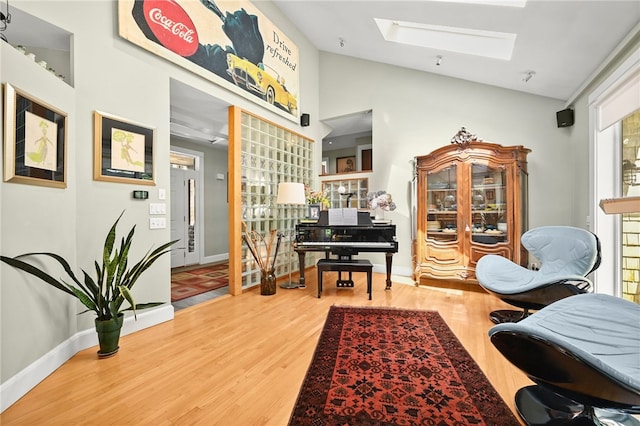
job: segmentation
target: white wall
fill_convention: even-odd
[[[560,101],[447,77],[322,52],[320,73],[321,119],[338,116],[369,109],[373,110],[373,175],[369,183],[371,190],[384,189],[391,193],[398,208],[384,215],[397,225],[399,249],[393,260],[394,273],[405,273],[411,270],[410,203],[409,183],[412,178],[412,159],[446,145],[462,126],[486,141],[507,145],[523,145],[532,150],[528,158],[530,195],[529,200],[530,226],[572,224],[571,195],[576,189],[572,178],[574,153],[569,142],[569,130],[557,128],[555,112],[565,107]]]
[[[9,255],[42,250],[56,252],[65,256],[77,272],[81,267],[93,274],[93,260],[99,257],[106,232],[121,211],[126,210],[120,229],[124,233],[133,225],[137,225],[132,256],[136,258],[152,246],[170,240],[170,230],[148,230],[148,202],[158,202],[158,187],[168,189],[170,184],[169,161],[170,140],[169,123],[169,79],[173,78],[318,140],[320,127],[315,120],[306,128],[149,53],[117,37],[117,1],[95,0],[90,2],[13,0],[10,7],[20,9],[73,33],[72,69],[75,87],[71,88],[41,68],[27,60],[6,43],[0,43],[0,80],[14,84],[36,97],[68,113],[67,190],[0,182],[0,254]],[[0,380],[3,403],[28,389],[65,359],[47,362],[58,345],[70,344],[78,334],[93,330],[93,317],[90,313],[76,316],[83,309],[74,300],[2,264],[0,268],[0,305],[2,334]],[[94,181],[92,176],[93,148],[93,125],[92,116],[94,109],[156,128],[154,154],[156,187]],[[318,118],[318,53],[272,3],[260,1],[255,4],[297,44],[300,50],[300,110]],[[137,302],[162,301],[170,308],[170,257],[165,255],[144,275],[133,291]],[[149,190],[149,201],[133,201],[130,194],[135,189]]]
[[[57,290],[48,288],[0,264],[0,307],[2,344],[0,350],[2,365],[0,372],[3,381],[66,339],[77,331],[76,314],[80,309],[73,300]],[[4,256],[36,251],[54,251],[68,259],[74,259],[78,251],[77,244],[76,212],[77,206],[77,173],[74,165],[76,161],[76,149],[71,149],[67,154],[67,189],[61,189],[10,183],[0,183],[0,251]],[[67,144],[76,144],[76,103],[73,89],[42,68],[36,65],[5,43],[0,43],[0,76],[3,83],[7,82],[43,103],[54,106],[68,114],[67,129]]]

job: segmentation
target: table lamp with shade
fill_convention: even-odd
[[[278,190],[276,202],[278,204],[302,205],[306,204],[306,197],[303,183],[289,182],[282,182],[278,184]],[[287,283],[282,283],[280,287],[289,289],[303,287],[297,282],[292,282],[291,275],[291,266],[292,268],[291,253],[293,248],[292,241],[292,232],[289,232],[289,238],[290,246],[288,254],[289,260],[289,279]]]

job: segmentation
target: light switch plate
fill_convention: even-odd
[[[149,225],[150,229],[165,229],[166,227],[166,218],[150,218],[149,221]]]
[[[166,214],[166,203],[150,203],[149,206],[149,214],[152,215],[159,215]]]

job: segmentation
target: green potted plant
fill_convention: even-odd
[[[136,309],[143,309],[161,305],[162,302],[136,304],[131,293],[131,289],[143,273],[159,258],[170,251],[170,247],[177,241],[168,242],[153,250],[149,250],[135,265],[129,267],[128,256],[135,230],[135,224],[131,229],[126,238],[122,238],[119,249],[115,248],[116,227],[124,212],[123,211],[111,227],[105,239],[101,265],[95,260],[95,279],[82,269],[83,281],[78,279],[65,259],[55,253],[43,252],[27,253],[13,257],[0,256],[0,261],[34,276],[77,299],[87,308],[83,313],[93,311],[96,315],[95,324],[100,346],[98,357],[113,356],[118,350],[118,344],[125,311],[132,310],[136,319]],[[62,279],[55,279],[47,272],[21,259],[34,256],[46,256],[54,259],[61,265],[72,282]],[[123,308],[125,299],[129,305]]]

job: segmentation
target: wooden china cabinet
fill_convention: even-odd
[[[505,146],[479,141],[463,128],[453,139],[451,144],[424,156],[416,157],[417,230],[414,245],[414,279],[418,285],[421,279],[459,280],[476,283],[475,266],[478,260],[486,254],[495,254],[503,256],[525,267],[529,258],[520,243],[520,236],[528,229],[527,198],[527,154],[531,151],[521,146]]]

